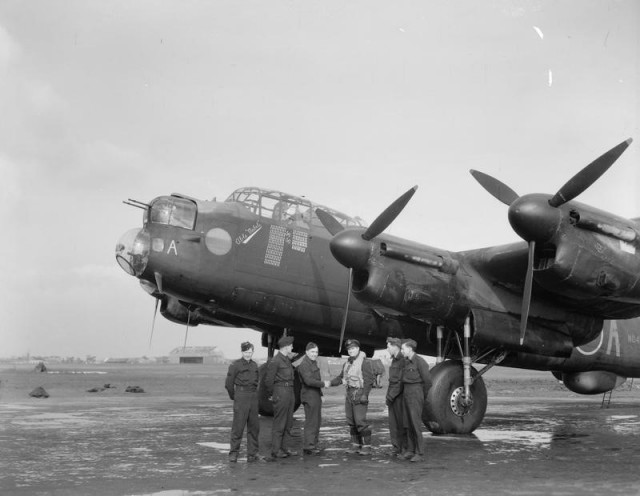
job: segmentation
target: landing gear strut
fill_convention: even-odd
[[[428,394],[425,408],[423,414],[423,421],[428,429],[435,434],[467,434],[473,432],[481,423],[485,415],[487,404],[487,394],[483,379],[480,375],[471,365],[472,361],[470,350],[471,327],[469,318],[466,319],[464,328],[463,343],[460,343],[459,336],[455,334],[462,361],[456,360],[442,361],[441,346],[442,333],[438,331],[438,357],[439,363],[431,370],[432,386]]]

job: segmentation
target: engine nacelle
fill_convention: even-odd
[[[368,270],[358,270],[354,271],[353,293],[357,298],[365,303],[385,310],[415,317],[434,318],[440,320],[450,319],[459,313],[462,322],[467,312],[467,307],[460,299],[456,290],[454,277],[450,274],[436,268],[419,268],[410,263],[386,260],[384,266],[373,266]]]
[[[607,371],[586,371],[588,372],[561,373],[561,380],[568,389],[579,394],[600,394],[612,390],[625,382],[627,378]]]
[[[631,222],[576,203],[569,213],[570,222],[548,243],[536,248],[536,256],[534,278],[536,282],[551,292],[576,298],[595,297],[636,298],[640,297],[640,288],[637,284],[639,278],[637,269],[639,262],[637,232],[629,226]]]

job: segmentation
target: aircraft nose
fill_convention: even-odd
[[[548,195],[531,194],[523,196],[517,199],[511,204],[508,214],[509,222],[518,235],[527,241],[545,242],[553,236],[559,227],[562,214],[559,208],[555,208],[549,205],[548,199]]]
[[[116,259],[121,268],[130,275],[138,277],[144,272],[149,261],[150,245],[150,237],[149,233],[140,228],[135,228],[128,231],[121,237],[116,245],[115,253]]]
[[[355,269],[363,267],[367,264],[372,250],[372,243],[363,239],[360,231],[347,229],[336,234],[330,242],[330,249],[337,261],[346,267]]]

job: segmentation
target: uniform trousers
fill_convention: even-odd
[[[316,448],[318,445],[319,433],[321,422],[321,411],[322,401],[319,391],[309,390],[305,392],[304,407],[305,416],[303,448],[308,450]]]
[[[400,394],[392,401],[388,408],[388,413],[390,436],[393,448],[399,453],[403,452],[407,448],[406,437],[406,429],[404,423],[404,401],[403,394]]]
[[[366,419],[366,416],[368,408],[368,404],[363,404],[358,402],[354,402],[348,395],[345,400],[345,411],[347,422],[350,428],[350,432],[352,436],[360,436],[362,437],[371,436],[371,432],[370,427]]]
[[[259,423],[258,406],[258,399],[257,392],[245,391],[240,391],[236,390],[234,395],[233,416],[230,444],[230,453],[237,453],[239,452],[245,426],[247,427],[247,452],[249,456],[258,454]]]
[[[272,452],[275,456],[280,450],[286,450],[285,437],[290,439],[291,435],[291,430],[293,423],[293,417],[295,402],[294,389],[291,387],[280,386],[275,384],[272,397],[273,401],[274,413],[272,431]]]
[[[423,384],[419,383],[411,384],[405,383],[403,392],[404,402],[404,417],[407,430],[407,451],[412,452],[419,455],[423,455],[422,416],[425,398],[424,393]]]

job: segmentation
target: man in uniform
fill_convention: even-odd
[[[225,385],[230,398],[234,401],[233,410],[233,418],[230,442],[229,462],[237,462],[240,447],[245,426],[247,427],[247,461],[252,462],[265,460],[258,453],[259,425],[257,389],[258,385],[258,365],[251,359],[255,348],[250,342],[243,342],[241,346],[242,358],[234,361],[229,367]]]
[[[407,451],[403,457],[413,462],[423,461],[422,414],[428,391],[431,386],[431,380],[428,363],[416,353],[417,343],[410,338],[402,342],[401,350],[406,359],[402,376],[404,404],[404,416],[407,429]]]
[[[304,406],[305,416],[303,443],[303,453],[306,455],[319,455],[321,451],[318,446],[319,431],[321,422],[322,393],[321,388],[328,386],[328,381],[322,381],[319,367],[317,361],[319,350],[317,345],[310,341],[306,346],[305,355],[297,368],[301,382],[301,401]]]
[[[294,386],[294,370],[290,358],[293,346],[293,337],[285,336],[278,340],[279,353],[268,363],[265,379],[265,385],[268,396],[272,397],[274,412],[272,431],[272,452],[271,459],[288,457],[297,455],[297,452],[287,449],[285,443],[285,437],[290,443],[295,403]]]
[[[355,454],[371,455],[371,429],[366,418],[368,406],[368,397],[374,381],[373,368],[365,353],[360,351],[360,342],[354,339],[346,340],[346,346],[349,357],[343,368],[341,374],[330,381],[332,387],[343,383],[346,387],[345,410],[347,421],[350,431],[352,446],[347,452]]]
[[[407,438],[406,429],[404,425],[404,407],[402,375],[405,360],[400,351],[401,345],[401,339],[390,336],[387,340],[387,349],[391,357],[391,362],[388,373],[389,383],[386,398],[386,403],[388,410],[389,427],[392,446],[390,454],[393,457],[401,455],[407,448]]]

